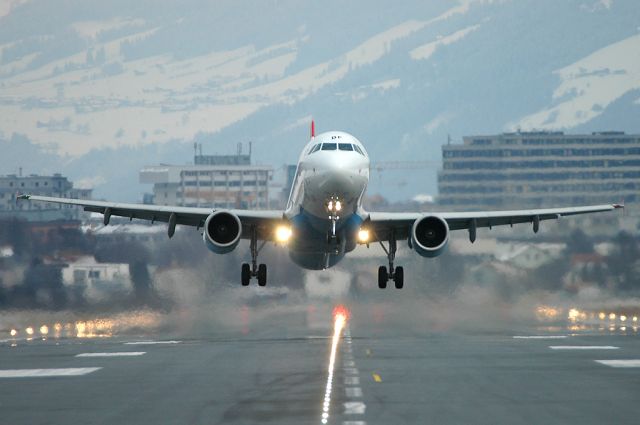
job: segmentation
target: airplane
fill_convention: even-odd
[[[249,210],[147,205],[71,199],[22,194],[18,199],[82,206],[84,210],[104,214],[104,224],[108,226],[111,216],[117,216],[168,223],[168,237],[172,237],[178,224],[202,228],[205,246],[216,254],[225,254],[234,250],[242,238],[250,241],[251,263],[241,264],[241,285],[248,286],[252,278],[257,278],[259,287],[267,284],[267,265],[258,263],[258,253],[267,242],[285,245],[293,262],[305,269],[320,270],[334,266],[359,245],[379,242],[387,256],[388,266],[381,265],[378,270],[378,285],[382,290],[392,279],[397,289],[404,287],[404,268],[394,264],[399,241],[407,241],[408,247],[424,257],[435,257],[443,254],[452,230],[467,230],[470,242],[476,241],[477,228],[530,223],[537,234],[541,221],[574,215],[608,211],[625,207],[619,204],[610,204],[575,207],[505,211],[454,212],[367,212],[361,204],[369,181],[370,159],[364,145],[355,137],[345,132],[331,131],[316,135],[312,120],[310,139],[300,154],[294,181],[285,210]]]

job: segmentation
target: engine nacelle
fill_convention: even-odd
[[[419,254],[424,257],[435,257],[442,254],[448,242],[449,236],[449,228],[447,222],[439,216],[425,216],[416,220],[412,226],[410,238],[412,248]]]
[[[208,216],[204,224],[203,239],[208,249],[217,254],[223,254],[228,253],[235,249],[239,242],[242,232],[242,226],[239,218],[234,214],[224,211],[217,211]]]

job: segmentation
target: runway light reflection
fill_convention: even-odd
[[[349,315],[347,309],[343,306],[336,306],[333,311],[333,317],[334,321],[333,334],[329,361],[327,381],[325,394],[323,402],[323,406],[321,420],[321,424],[327,424],[328,422],[331,400],[331,395],[337,350],[342,331],[344,328]]]

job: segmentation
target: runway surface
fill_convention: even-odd
[[[412,321],[403,326],[404,315],[397,305],[352,305],[349,319],[336,342],[335,366],[329,370],[334,321],[331,304],[306,305],[276,308],[243,307],[228,310],[223,321],[201,321],[197,325],[132,329],[119,333],[108,326],[84,322],[79,336],[77,326],[50,324],[44,339],[38,332],[2,337],[0,345],[0,422],[6,424],[334,424],[353,425],[376,424],[637,424],[640,411],[640,344],[637,331],[629,327],[524,326],[507,323],[478,330]],[[172,321],[189,320],[178,313]]]

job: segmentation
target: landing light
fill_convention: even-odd
[[[336,201],[335,204],[335,209],[336,211],[340,211],[341,209],[341,203],[340,201]]]
[[[370,238],[370,233],[368,229],[360,229],[358,233],[358,241],[361,243],[368,243]]]
[[[292,230],[289,226],[281,225],[276,228],[276,240],[279,242],[287,242],[290,238],[292,234]]]

